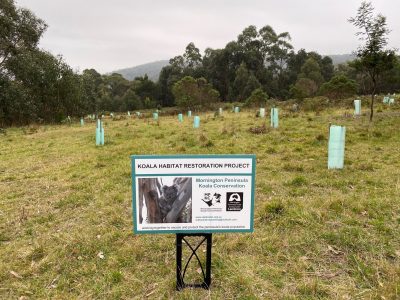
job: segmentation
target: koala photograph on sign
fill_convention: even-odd
[[[138,187],[139,196],[137,200],[139,203],[139,219],[141,224],[152,223],[190,223],[192,219],[192,179],[189,177],[160,177],[156,178],[139,178],[137,189]],[[150,205],[151,200],[159,204],[154,206]],[[178,206],[173,203],[181,203],[182,209]],[[177,206],[179,211],[174,213],[173,209],[177,210]],[[149,202],[149,207],[145,204]],[[160,217],[153,218],[157,215]]]
[[[132,197],[134,233],[143,233],[228,232],[253,232],[253,223],[255,171],[255,155],[201,155],[167,156],[139,156],[132,155]]]

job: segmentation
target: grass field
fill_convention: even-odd
[[[237,115],[226,112],[222,118],[214,118],[213,114],[201,114],[201,129],[192,129],[192,119],[185,118],[181,125],[175,117],[160,117],[159,125],[151,121],[132,119],[105,122],[105,147],[95,147],[95,123],[37,127],[9,128],[0,138],[0,299],[139,299],[150,298],[205,299],[400,299],[400,111],[398,107],[382,108],[376,115],[373,124],[369,124],[367,115],[356,119],[345,115],[345,110],[326,110],[318,114],[280,110],[280,128],[256,135],[248,131],[250,127],[261,125],[263,121],[254,117],[254,111],[245,111]],[[255,231],[251,234],[213,234],[212,290],[186,289],[180,293],[175,291],[175,235],[136,235],[132,234],[131,183],[130,154],[186,154],[219,154],[242,153],[257,154],[257,167],[255,208]],[[329,123],[347,126],[345,164],[344,170],[327,170],[327,140]]]

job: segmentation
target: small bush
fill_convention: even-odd
[[[290,172],[302,172],[304,171],[304,167],[302,165],[286,164],[283,166],[283,170]]]
[[[306,111],[311,111],[316,112],[321,111],[329,106],[329,99],[326,97],[316,97],[312,98],[305,98],[302,104],[302,108]]]
[[[182,152],[186,152],[186,148],[184,146],[180,146],[176,149],[178,153]]]
[[[332,99],[338,99],[355,95],[357,91],[358,87],[357,83],[353,80],[350,79],[343,75],[338,75],[334,77],[329,81],[321,85],[320,92],[323,95],[327,96]]]
[[[305,177],[303,176],[296,176],[295,178],[291,180],[289,184],[293,186],[303,186],[307,184],[307,181]]]
[[[277,152],[277,150],[275,149],[276,148],[270,147],[266,149],[266,153],[271,154],[276,154]]]
[[[250,97],[246,99],[246,101],[245,105],[248,106],[255,106],[253,105],[260,106],[264,106],[268,98],[268,95],[260,88],[256,88],[252,93]]]
[[[265,123],[261,126],[250,127],[249,129],[249,133],[250,132],[254,134],[263,134],[267,132],[266,126]]]
[[[201,147],[205,147],[206,148],[214,146],[214,144],[206,135],[202,133],[199,137],[199,142]]]
[[[122,281],[123,277],[122,273],[118,271],[112,271],[110,275],[110,279],[111,283],[116,284]]]
[[[29,254],[28,259],[32,260],[33,261],[38,261],[42,259],[43,258],[45,254],[44,249],[42,246],[37,246],[39,247],[34,248],[30,255]]]
[[[265,205],[262,209],[260,215],[261,219],[269,221],[272,220],[279,218],[280,216],[284,214],[285,210],[285,209],[284,205],[280,202],[279,202],[273,201],[275,202],[270,202]]]
[[[379,137],[378,138],[383,136],[382,132],[378,131],[375,131],[371,134],[375,137]]]
[[[202,133],[201,135],[200,133],[199,140],[202,144],[203,143],[207,141],[208,139],[206,135]]]

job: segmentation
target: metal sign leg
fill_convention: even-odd
[[[207,289],[209,289],[211,284],[211,260],[212,238],[212,233],[193,233],[191,234],[176,234],[176,271],[177,281],[176,288],[178,291],[183,289],[186,287],[197,287]],[[185,283],[184,279],[188,265],[194,256],[197,260],[199,265],[203,276],[203,283]],[[206,256],[205,269],[203,268],[203,264],[200,259],[196,252],[205,241],[206,243]],[[188,259],[183,268],[182,267],[182,244],[186,244],[187,246],[192,252]],[[189,237],[192,236],[199,236],[204,238],[195,246],[191,245],[185,237]]]

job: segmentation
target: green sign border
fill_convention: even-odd
[[[252,154],[239,154],[225,155],[211,154],[209,155],[131,155],[132,181],[132,209],[133,231],[136,234],[157,234],[180,233],[213,233],[236,232],[254,232],[254,208],[255,186],[256,162],[256,155]],[[242,173],[218,174],[204,174],[200,173],[184,174],[152,174],[140,175],[140,177],[149,176],[196,176],[200,175],[205,176],[251,176],[252,179],[251,192],[250,229],[223,229],[201,230],[140,230],[138,231],[135,225],[136,205],[136,185],[135,162],[136,159],[181,159],[184,158],[231,158],[235,159],[240,158],[252,159],[252,172],[244,174]]]

